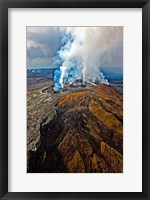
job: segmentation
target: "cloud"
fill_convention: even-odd
[[[60,47],[61,45],[61,34],[58,27],[27,27],[27,66],[28,68],[37,67],[51,67],[52,65],[52,59]]]
[[[58,51],[61,49],[62,43],[66,43],[67,37],[64,37],[63,32],[67,28],[53,27],[27,27],[27,68],[36,68],[40,67],[42,68],[49,67],[53,67],[53,57],[55,57]],[[84,48],[84,52],[85,56],[89,57],[96,54],[95,48],[97,49],[97,53],[101,51],[101,46],[103,46],[104,48],[105,41],[108,37],[108,43],[106,47],[107,48],[112,45],[111,44],[114,38],[115,40],[117,36],[115,33],[116,30],[112,28],[112,31],[111,29],[106,27],[103,32],[104,36],[104,40],[101,40],[100,43],[96,41],[99,36],[100,33],[96,27],[92,29],[92,32],[89,28],[84,34],[80,34],[82,27],[77,29],[73,32],[73,36],[79,35],[81,41],[82,39],[87,43],[86,47],[87,45],[86,52]],[[123,38],[121,38],[118,43],[115,44],[111,50],[112,51],[106,51],[104,52],[102,57],[101,58],[101,65],[104,66],[123,66]],[[68,27],[67,30],[68,33],[72,31],[72,27]],[[92,38],[93,30],[95,35],[94,38],[93,36]],[[80,52],[78,48],[76,52]],[[117,29],[119,31],[124,29],[120,28],[120,29],[121,30]],[[86,34],[86,38],[82,38],[80,37],[85,37]],[[92,46],[89,44],[92,42]],[[72,47],[76,49],[76,46]],[[108,30],[110,29],[110,31],[106,31]]]
[[[28,57],[27,60],[27,66],[30,66],[27,68],[53,68],[52,63],[52,58],[50,57],[36,57],[32,58]]]

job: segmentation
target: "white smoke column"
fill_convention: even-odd
[[[66,42],[62,49],[58,52],[59,55],[62,60],[61,73],[60,84],[61,82],[62,88],[64,79],[68,77],[69,69],[73,66],[79,69],[79,70],[78,74],[76,78],[82,78],[83,82],[93,82],[97,80],[101,81],[100,70],[101,59],[108,54],[110,54],[112,49],[116,44],[122,40],[123,35],[123,31],[122,27],[68,27],[64,28],[59,29],[62,33],[63,37],[63,41],[66,40]]]
[[[72,66],[78,66],[79,69],[81,67],[80,73],[76,74],[76,79],[82,78],[82,68],[81,64],[82,62],[81,49],[82,45],[81,44],[82,40],[81,36],[79,37],[77,37],[78,35],[75,31],[79,30],[79,28],[74,28],[71,27],[67,28],[60,28],[61,34],[62,32],[63,37],[62,41],[64,42],[66,39],[66,42],[64,46],[60,49],[58,53],[60,57],[63,62],[62,61],[62,66],[60,66],[61,72],[60,83],[63,88],[64,83],[64,79],[68,77],[68,75],[69,71]]]
[[[101,60],[105,53],[110,54],[111,50],[115,44],[116,45],[122,38],[122,28],[114,27],[92,27],[88,28],[85,28],[84,33],[84,42],[82,58],[83,58],[83,81],[93,80],[93,81],[100,78],[99,73],[99,69],[101,62]]]

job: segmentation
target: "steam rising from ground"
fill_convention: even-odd
[[[54,91],[58,91],[63,88],[66,83],[72,84],[76,84],[77,80],[82,80],[83,84],[87,82],[99,82],[108,84],[108,82],[100,71],[101,62],[104,58],[111,54],[114,48],[122,39],[123,35],[123,31],[122,27],[60,27],[60,31],[62,35],[62,45],[56,56],[55,56],[54,60],[60,67],[60,69],[56,70],[54,78],[55,83],[54,87]]]

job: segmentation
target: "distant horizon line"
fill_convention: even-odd
[[[27,66],[27,70],[30,69],[58,69],[60,67],[38,67],[28,68]],[[113,68],[123,68],[123,66],[101,66],[103,67],[99,67],[102,68],[108,67]]]

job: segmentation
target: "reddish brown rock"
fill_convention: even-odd
[[[123,172],[123,99],[119,94],[107,85],[99,85],[97,88],[71,94],[68,94],[59,98],[56,104],[56,113],[53,119],[47,123],[41,124],[41,144],[36,152],[30,152],[28,172],[46,172],[55,173],[59,172],[78,173],[119,173]]]

